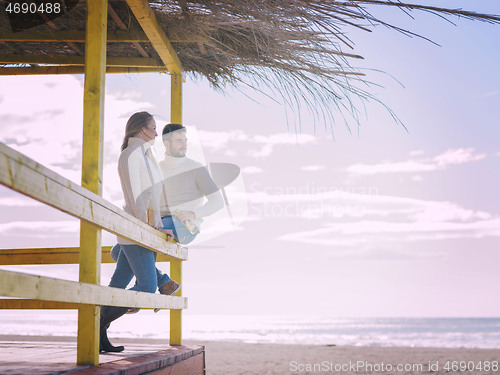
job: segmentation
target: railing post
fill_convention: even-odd
[[[82,168],[82,186],[97,194],[102,196],[102,170],[104,102],[104,96],[106,61],[107,17],[107,0],[87,0],[87,15],[85,53],[85,69],[83,135]],[[78,315],[77,364],[99,364],[99,329],[100,307],[95,305],[80,305]],[[79,280],[87,283],[100,284],[101,252],[101,229],[91,224],[81,221],[80,231]]]
[[[170,309],[170,345],[182,345],[182,309]],[[171,278],[176,281],[182,284],[182,260],[172,260],[170,263],[170,268]],[[182,296],[182,288],[176,295],[177,296]]]
[[[171,123],[182,123],[182,73],[171,73]],[[182,310],[176,310],[172,309],[170,312],[170,345],[182,345]],[[181,284],[182,284],[182,261],[178,260],[172,260],[170,263],[170,268],[171,278]],[[177,295],[182,296],[182,288]]]
[[[182,73],[171,73],[171,123],[178,123],[182,124],[182,82],[183,76],[182,78]]]

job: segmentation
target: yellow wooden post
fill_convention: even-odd
[[[106,65],[107,9],[107,0],[87,0],[87,14],[85,56],[84,110],[83,129],[82,186],[97,194],[102,196],[102,146],[104,111],[104,89]],[[99,364],[99,306],[93,305],[80,305],[78,318],[77,359],[77,364]],[[101,230],[93,225],[82,221],[80,232],[80,281],[95,284],[100,284],[101,253]]]
[[[171,76],[171,123],[177,123],[182,124],[182,73],[172,73]]]
[[[170,345],[182,345],[182,309],[170,309]],[[182,261],[178,260],[173,260],[170,264],[170,268],[171,278],[177,282],[182,283]],[[182,296],[182,288],[176,295],[177,296]]]
[[[171,73],[171,123],[182,123],[182,73]],[[182,310],[172,310],[170,312],[170,345],[182,345]],[[170,270],[172,279],[182,284],[182,261],[178,260],[172,260],[170,264]],[[177,295],[182,296],[182,288]]]

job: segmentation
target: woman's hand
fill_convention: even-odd
[[[167,235],[167,241],[172,240],[174,237],[173,231],[169,229],[158,228],[159,231]]]

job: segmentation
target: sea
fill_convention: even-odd
[[[316,345],[402,347],[477,348],[500,348],[500,318],[342,318],[302,316],[197,315],[196,315],[183,314],[183,336],[184,340],[209,341],[223,341],[253,343],[298,344]],[[67,336],[77,336],[77,312],[68,310],[58,311],[30,311],[2,310],[0,314],[0,335]],[[108,332],[111,337],[154,339],[164,339],[169,337],[169,314],[167,310],[154,313],[150,310],[127,315],[113,322]]]

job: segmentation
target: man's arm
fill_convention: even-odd
[[[196,170],[196,183],[199,189],[207,199],[204,205],[198,208],[192,210],[196,217],[199,218],[209,216],[213,214],[224,207],[224,203],[222,195],[219,189],[212,179],[210,175],[205,167],[201,167]]]

